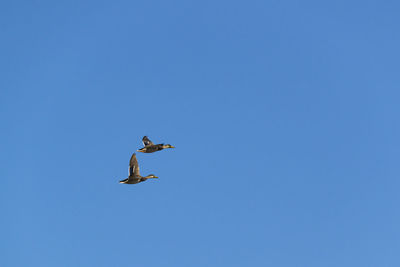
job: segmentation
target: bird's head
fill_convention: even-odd
[[[163,145],[164,150],[166,148],[175,148],[175,147],[169,144],[167,144]]]
[[[153,174],[150,174],[144,178],[160,178],[158,177]]]

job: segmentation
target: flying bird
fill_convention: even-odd
[[[129,164],[129,177],[126,179],[120,181],[119,183],[126,184],[135,184],[146,181],[147,179],[154,178],[158,178],[158,177],[152,174],[149,175],[145,177],[142,177],[139,172],[139,167],[135,152],[131,157]]]
[[[169,144],[155,144],[146,136],[145,135],[142,139],[142,141],[144,145],[144,147],[136,151],[146,153],[151,153],[162,150],[166,148],[173,148],[175,147]]]

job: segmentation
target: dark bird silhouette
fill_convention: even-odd
[[[166,148],[173,148],[175,147],[169,144],[155,144],[146,136],[144,136],[142,140],[144,147],[136,151],[146,153],[151,153],[162,150]]]
[[[142,177],[139,172],[139,167],[135,152],[131,157],[129,164],[129,177],[126,179],[120,181],[119,183],[128,184],[135,184],[146,181],[147,179],[154,178],[158,178],[158,177],[152,174],[149,175],[145,177]]]

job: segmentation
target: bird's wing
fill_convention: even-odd
[[[154,145],[154,143],[146,136],[144,136],[142,140],[143,143],[145,147],[148,146]]]
[[[129,164],[129,176],[133,176],[132,175],[136,176],[140,175],[139,172],[139,167],[138,162],[136,156],[136,155],[134,152],[133,155],[131,157]]]

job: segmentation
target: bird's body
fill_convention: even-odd
[[[164,149],[163,144],[156,144],[158,145],[153,145],[142,148],[138,150],[138,152],[149,153],[151,153],[162,150]]]
[[[166,148],[173,148],[175,147],[169,144],[155,144],[146,136],[144,136],[142,140],[144,147],[136,151],[146,153],[151,153],[162,150]]]
[[[134,178],[130,179],[129,178],[122,180],[118,183],[129,184],[135,184],[146,181],[148,179],[143,179],[143,180],[140,178],[136,179],[138,178]]]
[[[146,181],[147,179],[154,178],[158,178],[158,177],[152,174],[148,175],[149,176],[143,177],[141,176],[139,170],[139,166],[136,158],[136,154],[134,152],[133,155],[131,157],[129,164],[129,177],[125,179],[120,181],[119,183],[128,184],[135,184]]]

